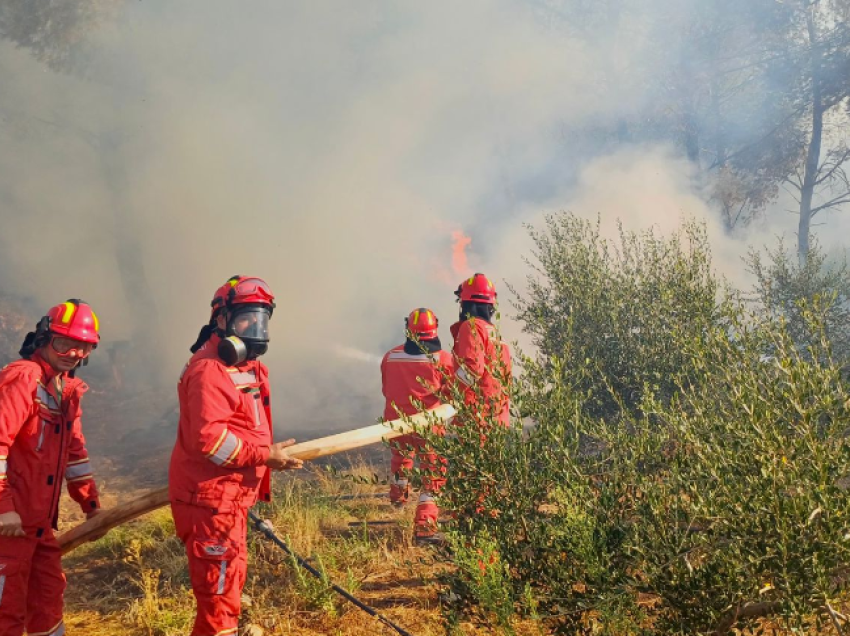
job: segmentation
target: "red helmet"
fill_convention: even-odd
[[[262,278],[235,275],[217,290],[211,303],[212,310],[211,319],[223,308],[241,304],[256,303],[267,305],[272,311],[275,307],[274,296],[268,285]]]
[[[406,328],[420,340],[430,340],[438,337],[438,320],[434,313],[429,309],[425,308],[418,308],[410,313],[405,320]]]
[[[469,301],[490,304],[495,304],[497,296],[493,283],[482,273],[477,273],[461,283],[455,293],[461,302]]]
[[[46,316],[49,320],[49,331],[55,334],[88,343],[97,344],[100,339],[98,318],[88,304],[75,298],[53,307],[48,311]]]

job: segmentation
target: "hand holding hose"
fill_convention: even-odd
[[[269,455],[265,463],[265,465],[274,470],[282,471],[300,469],[303,465],[303,461],[296,458],[290,457],[285,449],[295,444],[295,439],[290,439],[283,442],[276,443],[271,445]]]

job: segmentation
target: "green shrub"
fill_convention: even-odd
[[[850,358],[850,270],[845,260],[830,261],[817,244],[812,245],[805,261],[802,265],[796,255],[790,252],[781,240],[777,246],[762,253],[752,250],[747,260],[747,267],[757,280],[752,292],[758,313],[768,320],[785,319],[788,330],[797,346],[804,348],[809,344],[805,339],[809,330],[803,313],[811,310],[817,297],[820,314],[819,319],[830,342],[834,357],[841,363],[846,364]]]
[[[517,618],[535,618],[551,634],[694,634],[714,632],[745,606],[759,608],[790,628],[822,630],[839,615],[831,616],[850,561],[850,446],[847,435],[850,403],[824,327],[819,302],[800,304],[801,331],[792,335],[784,322],[746,313],[741,304],[719,293],[701,231],[696,226],[669,240],[624,234],[614,253],[655,255],[659,258],[595,259],[600,248],[582,249],[582,240],[599,246],[598,230],[569,216],[550,220],[548,241],[566,242],[571,251],[551,244],[549,272],[563,272],[555,287],[531,289],[537,311],[570,308],[550,315],[526,314],[529,330],[542,340],[539,358],[522,358],[523,375],[514,388],[513,409],[530,426],[504,429],[488,421],[481,427],[471,423],[479,416],[455,394],[459,422],[447,437],[429,435],[431,444],[449,461],[449,480],[439,502],[458,516],[452,539],[458,568],[447,576],[449,617],[466,616],[510,634]],[[485,546],[498,568],[476,576],[474,557]],[[594,340],[593,318],[605,325],[595,337],[615,333],[613,350]],[[595,301],[581,286],[590,284],[607,302]],[[640,297],[653,308],[634,308]]]
[[[599,225],[566,213],[547,217],[544,232],[529,230],[536,246],[527,295],[516,302],[519,317],[544,360],[556,358],[569,362],[563,369],[569,376],[554,378],[588,394],[582,405],[593,415],[610,416],[619,412],[621,406],[636,407],[647,385],[655,395],[671,395],[675,390],[671,376],[689,363],[682,344],[701,340],[709,327],[719,320],[724,304],[717,305],[721,289],[711,270],[711,257],[705,228],[695,222],[686,223],[681,233],[666,239],[657,236],[652,230],[637,234],[620,229],[617,242],[602,238]]]

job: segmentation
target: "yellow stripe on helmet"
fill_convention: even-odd
[[[91,315],[93,320],[94,325],[94,329],[96,333],[99,333],[99,320],[96,315],[94,311],[91,311]]]
[[[60,322],[64,325],[69,325],[75,313],[77,308],[75,304],[70,302],[63,303],[64,308],[62,313],[60,317]]]
[[[417,309],[414,313],[414,317],[413,324],[416,325],[418,324],[419,317],[420,315],[420,311],[418,310]]]

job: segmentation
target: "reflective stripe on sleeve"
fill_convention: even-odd
[[[65,479],[70,482],[86,477],[87,478],[92,476],[91,466],[87,458],[81,462],[71,465],[69,464],[65,472]]]
[[[237,436],[225,429],[219,441],[208,455],[209,459],[219,466],[223,466],[234,459],[238,454],[242,446],[242,442]]]

